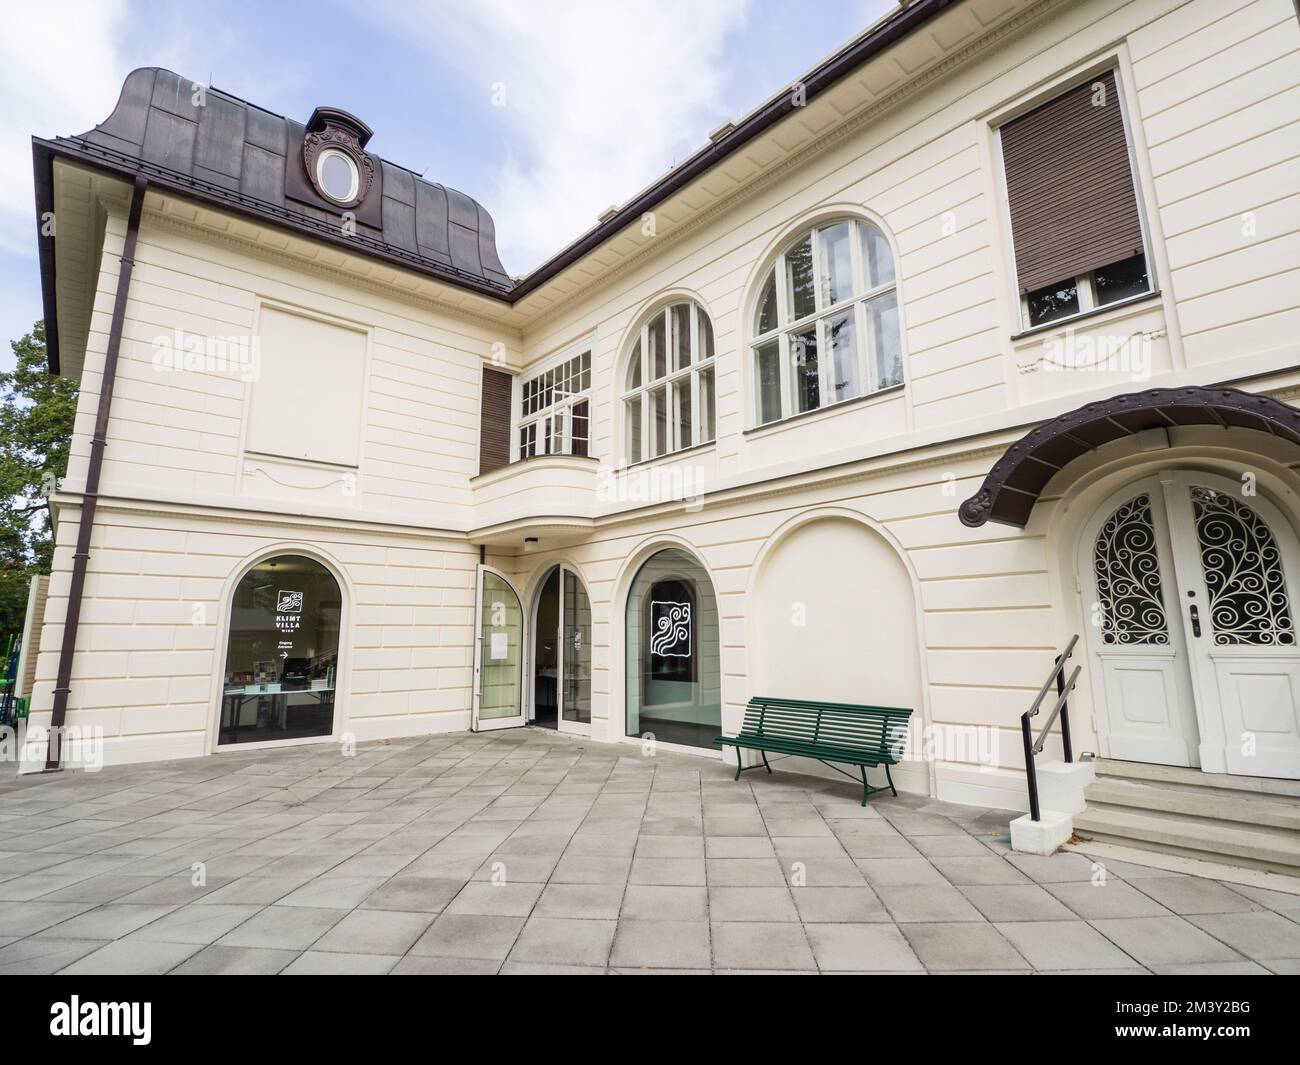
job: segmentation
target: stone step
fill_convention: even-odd
[[[1300,832],[1300,799],[1202,786],[1169,783],[1106,776],[1097,778],[1085,791],[1085,798],[1090,807],[1094,804],[1181,815],[1252,826],[1262,826]]]
[[[1238,791],[1289,797],[1300,800],[1300,780],[1206,773],[1197,768],[1170,766],[1098,758],[1092,762],[1097,777],[1113,777],[1154,782],[1186,785],[1192,787],[1207,787],[1230,791]]]
[[[1076,835],[1094,840],[1225,862],[1295,875],[1300,872],[1300,833],[1283,828],[1256,827],[1237,822],[1111,805],[1090,800],[1087,810],[1073,818]]]

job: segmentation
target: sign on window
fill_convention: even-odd
[[[650,643],[651,656],[689,658],[691,654],[691,604],[687,602],[671,602],[651,601],[650,620],[652,633]]]

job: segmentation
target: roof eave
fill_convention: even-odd
[[[33,137],[33,160],[38,252],[47,353],[47,363],[50,373],[57,376],[60,371],[54,245],[54,236],[45,232],[45,219],[53,216],[53,156],[40,141]]]
[[[787,117],[796,109],[793,93],[785,90],[751,113],[722,140],[706,145],[599,225],[577,239],[524,278],[510,293],[510,301],[515,304],[629,225],[640,222],[642,216]],[[925,24],[959,0],[918,0],[877,24],[845,48],[832,55],[798,81],[804,86],[802,100],[807,103],[880,53]]]

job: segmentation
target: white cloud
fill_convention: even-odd
[[[597,214],[611,204],[623,201],[703,143],[707,132],[734,114],[725,93],[729,81],[724,47],[730,35],[744,27],[748,0],[542,0],[525,4],[512,0],[456,0],[422,12],[400,2],[385,9],[385,18],[405,32],[417,34],[422,47],[480,87],[486,104],[497,92],[504,106],[487,108],[487,119],[500,119],[502,138],[509,146],[494,189],[479,190],[492,205],[501,257],[511,272],[530,270],[595,223]]]
[[[34,131],[43,134],[82,132],[105,118],[117,96],[123,76],[115,44],[126,7],[125,0],[57,2],[12,4],[5,10],[5,32],[0,37],[0,97],[5,101],[0,113],[0,155],[13,179],[0,184],[0,250],[35,258],[36,244],[30,139]]]

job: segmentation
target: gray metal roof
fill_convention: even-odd
[[[267,210],[280,217],[339,233],[339,211],[325,210],[286,195],[286,167],[292,164],[291,145],[301,144],[305,126],[215,89],[203,87],[166,69],[140,68],[128,74],[113,113],[91,131],[55,142],[140,163],[182,184],[191,183],[208,198],[225,194],[248,208]],[[399,260],[426,267],[453,280],[477,280],[507,295],[513,284],[498,258],[493,221],[487,211],[470,197],[367,153],[374,162],[382,193],[380,211],[356,209],[356,233],[353,239],[371,251],[384,250]]]

